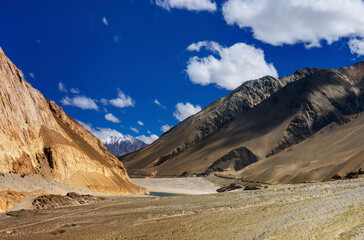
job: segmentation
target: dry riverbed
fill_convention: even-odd
[[[131,178],[131,181],[135,184],[142,187],[147,188],[151,192],[160,192],[182,194],[209,194],[216,193],[216,191],[220,186],[211,182],[207,180],[203,177],[189,177],[185,178]]]
[[[167,197],[114,197],[102,202],[87,205],[52,209],[18,211],[0,215],[0,239],[364,239],[364,177],[356,179],[293,185],[272,185],[265,189],[250,191],[239,190],[231,192],[201,195],[190,195]]]

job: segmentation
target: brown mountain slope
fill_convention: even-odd
[[[289,79],[279,88],[264,91],[270,93],[263,97],[249,108],[245,108],[235,102],[242,102],[246,99],[251,99],[249,95],[257,93],[256,89],[250,89],[245,92],[238,92],[248,83],[244,84],[227,97],[217,101],[168,132],[152,145],[142,150],[122,158],[129,172],[140,174],[177,175],[203,173],[220,158],[237,148],[245,147],[254,154],[260,160],[278,153],[288,147],[301,142],[332,122],[339,121],[342,117],[362,111],[363,107],[363,73],[364,63],[359,63],[352,67],[346,67],[338,70],[328,69],[303,69],[292,76],[279,79],[274,79],[267,77],[262,79],[272,79],[271,83]],[[194,121],[198,120],[200,115],[210,119],[214,109],[218,109],[219,101],[229,102],[221,107],[225,109],[230,105],[231,112],[237,113],[227,121],[222,123],[220,127],[204,138],[195,141],[193,145],[181,151],[175,151],[166,156],[166,150],[171,149],[186,139],[186,134],[197,132],[202,127],[193,125]],[[266,89],[272,89],[271,85],[265,84]],[[262,80],[248,82],[253,85]],[[222,116],[226,114],[222,109]],[[231,167],[224,170],[232,170]],[[235,95],[236,99],[230,97]],[[236,96],[237,92],[242,93]]]
[[[269,97],[278,90],[285,86],[286,84],[301,78],[311,73],[315,69],[302,69],[291,76],[277,79],[267,76],[257,80],[245,82],[239,87],[224,98],[219,99],[208,106],[198,113],[188,118],[164,134],[156,141],[152,144],[141,150],[128,155],[123,156],[119,158],[124,162],[133,173],[137,173],[150,174],[154,168],[147,167],[148,165],[153,166],[158,166],[168,160],[173,159],[185,152],[189,153],[189,149],[211,135],[217,132],[227,124],[245,113],[257,105],[263,100]],[[146,167],[146,171],[138,171]]]
[[[91,189],[106,193],[142,193],[146,190],[132,184],[122,163],[109,153],[100,141],[65,113],[54,102],[46,100],[43,95],[24,80],[15,65],[8,59],[0,47],[0,173],[12,173],[28,175],[37,174],[58,182]]]
[[[357,116],[353,116],[351,122],[339,124],[337,123],[332,123],[301,143],[291,147],[271,157],[262,160],[245,168],[238,173],[242,178],[251,181],[274,183],[285,183],[312,182],[329,180],[336,177],[344,177],[351,174],[364,171],[364,114]]]

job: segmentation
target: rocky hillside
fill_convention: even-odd
[[[99,192],[128,194],[133,193],[144,193],[146,190],[132,184],[122,163],[109,153],[100,140],[96,138],[68,115],[52,101],[47,100],[43,95],[24,80],[15,65],[8,59],[0,47],[0,173],[14,173],[24,175],[30,175],[37,174],[57,182],[88,188]]]
[[[101,139],[101,140],[110,153],[117,157],[136,151],[147,146],[147,144],[142,141],[131,136],[126,136],[120,137],[114,136],[110,136],[103,139]]]
[[[224,172],[239,171],[234,166],[237,162],[252,164],[245,169],[250,169],[260,164],[262,160],[269,162],[274,156],[290,147],[301,143],[332,123],[344,124],[350,122],[351,116],[363,111],[364,103],[363,91],[364,87],[364,63],[362,62],[350,67],[345,67],[337,70],[333,69],[305,69],[297,71],[294,75],[277,79],[268,76],[257,80],[246,82],[226,97],[218,100],[172,129],[151,145],[135,153],[126,156],[122,158],[128,170],[135,174],[158,175],[179,175],[206,174],[213,169]],[[330,171],[326,176],[315,177],[316,180],[326,179],[338,174],[342,176],[351,171],[357,171],[363,163],[357,165],[348,165],[345,171]],[[281,182],[284,176],[272,175],[263,181]],[[242,148],[248,153],[252,153],[258,161],[254,163],[255,158],[248,154],[231,154]],[[281,165],[287,175],[294,174],[292,169],[288,169]],[[307,175],[296,181],[307,181],[312,179]],[[342,162],[338,158],[334,165],[339,166]],[[326,160],[320,158],[315,160],[322,163]],[[257,181],[262,180],[261,176],[253,179]],[[295,158],[289,158],[293,163]]]

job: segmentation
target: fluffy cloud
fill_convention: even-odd
[[[349,41],[349,45],[350,49],[353,54],[362,55],[364,55],[364,38],[358,39],[359,38],[354,38]]]
[[[179,121],[182,121],[188,117],[200,111],[201,111],[201,107],[198,105],[195,106],[188,102],[186,103],[177,103],[175,107],[176,108],[174,114],[173,112],[173,116]]]
[[[278,76],[277,72],[273,65],[274,64],[268,64],[265,60],[263,50],[254,47],[243,43],[237,43],[230,47],[223,47],[215,42],[201,41],[203,42],[194,43],[188,46],[187,50],[194,51],[199,51],[203,47],[212,52],[219,55],[219,59],[212,55],[202,58],[196,56],[191,58],[189,61],[186,71],[191,81],[196,84],[206,85],[214,83],[223,88],[230,90],[232,90],[239,86],[245,81],[259,78],[266,75],[270,75],[274,77]]]
[[[137,124],[141,126],[144,126],[144,123],[140,121],[137,121]]]
[[[167,125],[169,124],[164,124],[166,125],[161,126],[160,130],[163,132],[166,132],[171,129],[171,126]]]
[[[58,84],[58,88],[60,92],[67,92],[67,90],[65,86],[61,80]]]
[[[120,120],[115,116],[111,113],[109,113],[105,115],[105,119],[114,123],[120,123]]]
[[[151,136],[140,135],[142,136],[137,136],[136,138],[142,141],[147,144],[151,144],[152,143],[159,138],[157,135],[153,134],[149,135]]]
[[[91,110],[98,110],[98,107],[94,100],[85,96],[76,96],[72,98],[70,98],[66,96],[66,97],[61,100],[61,103],[66,106],[72,106],[80,108],[84,110],[90,109]]]
[[[126,95],[119,89],[118,90],[118,98],[110,100],[109,99],[110,104],[116,107],[122,108],[129,107],[133,107],[135,106],[135,102],[134,101],[131,97]]]
[[[326,40],[329,44],[337,40],[341,37],[347,37],[355,35],[364,36],[364,2],[361,0],[278,0],[274,1],[268,0],[228,0],[223,6],[223,14],[227,23],[231,25],[236,24],[241,28],[251,28],[255,38],[264,42],[274,45],[305,43],[306,47],[320,46],[320,40]]]
[[[80,92],[78,88],[72,88],[71,87],[70,92],[75,94],[79,94]]]
[[[108,137],[112,137],[113,136],[122,138],[126,136],[129,136],[130,138],[130,135],[125,135],[121,133],[116,130],[108,128],[101,128],[97,127],[97,130],[96,130],[91,127],[91,131],[89,130],[92,134],[101,140],[102,140]],[[82,124],[80,121],[79,123],[82,125]],[[88,130],[86,127],[85,128]]]
[[[85,129],[92,133],[93,135],[101,140],[102,140],[108,137],[118,137],[122,138],[129,137],[133,137],[129,135],[125,135],[121,133],[116,130],[108,128],[102,128],[96,127],[96,129],[92,127],[93,126],[89,123],[85,123],[81,121],[77,120],[78,123],[82,125]]]
[[[216,11],[216,3],[211,1],[212,0],[155,0],[155,4],[168,10],[172,8],[182,9],[186,9],[192,11],[209,11],[211,12]]]
[[[108,20],[107,21],[106,17],[103,17],[102,21],[106,26],[109,25]]]
[[[139,133],[139,130],[137,128],[131,127],[130,128],[131,130],[136,133]]]

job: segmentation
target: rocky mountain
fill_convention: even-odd
[[[109,136],[101,140],[110,153],[117,157],[136,151],[147,146],[147,144],[142,141],[131,136],[123,136],[119,137],[115,136]]]
[[[344,163],[344,159],[337,159],[328,166],[328,161],[324,157],[315,159],[315,167],[311,166],[313,159],[302,153],[300,157],[294,158],[295,153],[292,149],[302,145],[318,135],[320,131],[335,124],[350,125],[354,116],[362,112],[364,107],[364,61],[351,67],[344,67],[340,69],[322,69],[308,68],[300,70],[291,76],[276,79],[272,77],[267,76],[260,79],[246,82],[227,96],[216,101],[170,130],[152,144],[141,150],[121,158],[128,170],[134,174],[153,175],[179,175],[206,174],[212,170],[232,174],[238,174],[247,180],[270,182],[276,182],[317,181],[331,178],[336,175],[343,177],[350,172],[358,171],[364,165],[363,160],[354,166],[349,162]],[[282,170],[279,174],[266,174],[273,165],[278,163],[275,159],[288,151],[292,155],[276,166]],[[317,177],[312,174],[319,168],[330,168],[330,171],[322,171]],[[302,167],[309,165],[311,174],[302,174]],[[264,161],[266,173],[258,174]],[[298,159],[304,160],[306,165],[297,163]],[[359,127],[351,131],[364,131]],[[364,137],[355,140],[363,142]]]
[[[135,193],[144,193],[146,190],[132,184],[122,163],[109,153],[100,140],[96,138],[76,121],[66,114],[55,102],[47,100],[43,95],[23,79],[20,72],[12,62],[8,59],[0,47],[0,173],[13,173],[23,175],[32,175],[36,174],[57,182],[85,188],[105,193],[120,193],[124,194]]]

